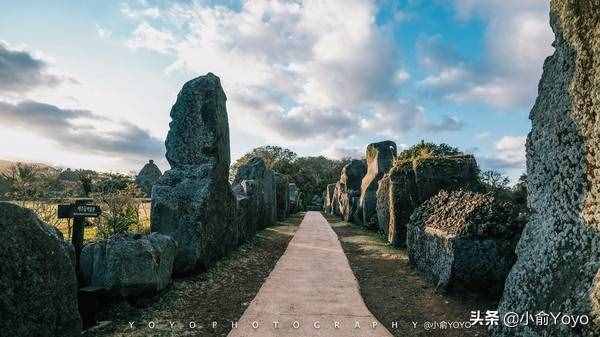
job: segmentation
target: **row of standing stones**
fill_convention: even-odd
[[[379,230],[394,247],[407,246],[410,261],[430,279],[443,289],[456,284],[466,285],[493,292],[502,291],[502,284],[515,259],[514,249],[522,228],[519,221],[517,208],[506,202],[501,202],[493,197],[470,191],[477,190],[477,163],[472,155],[418,158],[404,161],[395,160],[397,153],[396,145],[391,140],[367,145],[366,164],[360,160],[353,160],[343,168],[340,179],[337,183],[328,185],[325,197],[325,210],[346,220],[360,224],[368,229]]]
[[[550,0],[550,23],[555,34],[554,53],[545,60],[538,96],[530,114],[532,125],[526,144],[529,219],[522,232],[511,205],[469,190],[476,167],[474,158],[467,156],[426,159],[390,165],[388,159],[396,149],[389,142],[368,145],[367,154],[367,170],[362,162],[356,160],[344,168],[339,181],[327,187],[325,207],[331,212],[371,228],[377,224],[392,245],[406,245],[411,263],[440,286],[459,284],[503,290],[498,310],[501,317],[509,312],[524,317],[531,315],[557,315],[586,316],[585,324],[570,324],[564,321],[536,324],[528,320],[514,326],[500,324],[489,327],[494,337],[520,336],[535,337],[600,336],[600,118],[600,5],[597,0]]]
[[[491,332],[494,337],[522,336],[535,337],[600,336],[600,173],[600,128],[599,115],[600,79],[598,75],[600,60],[600,7],[597,0],[550,0],[550,22],[555,34],[555,53],[546,60],[537,99],[530,115],[532,126],[527,143],[528,202],[530,217],[516,248],[516,261],[508,273],[499,307],[500,314],[511,312],[522,314],[541,312],[589,316],[589,324],[574,326],[567,324],[492,326]],[[512,252],[512,238],[516,230],[508,219],[512,217],[509,205],[499,205],[490,197],[459,188],[444,188],[437,192],[432,189],[439,174],[426,175],[427,167],[437,167],[435,158],[425,162],[394,165],[386,170],[377,164],[375,178],[362,184],[367,169],[364,163],[356,160],[345,167],[339,181],[327,190],[327,197],[334,212],[345,219],[386,228],[389,240],[396,245],[407,244],[411,261],[440,284],[470,281],[471,273],[479,279],[482,274],[504,273],[504,264],[496,268],[498,258],[484,259],[495,244],[498,257],[512,259],[499,245],[507,244]],[[215,95],[191,91],[192,87],[206,85],[195,79],[182,90],[171,126],[183,132],[185,136],[172,135],[167,143],[172,169],[164,174],[154,189],[153,208],[161,216],[153,220],[153,231],[161,232],[142,244],[153,258],[158,251],[174,246],[165,233],[178,244],[173,261],[182,270],[213,261],[234,245],[231,241],[223,247],[213,244],[220,238],[241,238],[242,228],[248,232],[249,224],[217,229],[210,221],[213,210],[232,222],[217,219],[218,226],[235,223],[239,205],[250,203],[235,195],[225,183],[225,165],[229,160],[224,99],[221,89],[212,88]],[[13,336],[74,336],[80,334],[81,322],[77,307],[77,283],[72,247],[63,240],[60,232],[42,222],[34,213],[9,203],[0,203],[0,318],[0,331]],[[469,172],[470,158],[444,158],[453,172]],[[235,190],[247,193],[254,184],[242,182]],[[421,261],[436,261],[436,267],[425,267]],[[184,237],[186,233],[200,240],[191,242]],[[196,113],[184,113],[186,104]],[[379,156],[367,153],[371,163]],[[219,107],[223,114],[214,114],[213,107]],[[203,243],[218,250],[208,252]],[[203,131],[184,127],[188,123]],[[372,180],[377,182],[374,199]],[[192,105],[195,100],[206,104]],[[267,214],[262,206],[259,214]],[[185,146],[188,141],[196,146]]]
[[[101,288],[105,295],[129,297],[158,292],[169,285],[173,274],[185,274],[207,268],[236,247],[253,237],[257,231],[271,225],[297,211],[300,193],[296,185],[289,182],[287,177],[269,169],[261,158],[254,158],[239,169],[232,186],[229,182],[230,149],[226,99],[218,77],[210,73],[187,82],[183,87],[171,111],[170,129],[166,141],[166,156],[172,168],[161,175],[157,166],[151,161],[142,169],[137,180],[142,189],[151,194],[151,231],[150,235],[132,234],[116,234],[107,239],[88,243],[82,248],[79,270],[76,270],[73,245],[63,239],[59,231],[41,221],[32,211],[10,203],[0,203],[0,259],[0,331],[13,336],[76,336],[81,334],[82,322],[78,306],[78,287]]]

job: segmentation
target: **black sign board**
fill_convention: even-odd
[[[62,205],[58,205],[58,212],[57,217],[60,219],[66,218],[85,217],[99,217],[102,212],[98,205],[84,204],[64,204]]]

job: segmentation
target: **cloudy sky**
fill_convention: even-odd
[[[368,143],[388,139],[396,141],[400,147],[420,141],[446,142],[476,155],[481,167],[500,170],[515,178],[524,168],[524,141],[530,125],[527,115],[534,101],[544,58],[552,53],[553,36],[548,23],[548,4],[541,0],[227,0],[170,1],[156,0],[108,1],[16,1],[2,6],[0,17],[0,159],[37,161],[63,166],[125,172],[138,169],[152,157],[166,169],[163,141],[168,130],[170,108],[184,82],[210,71],[220,76],[228,99],[232,157],[236,158],[254,147],[270,143],[285,146],[302,155],[361,156]]]

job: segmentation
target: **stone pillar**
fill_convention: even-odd
[[[235,200],[228,181],[228,173],[230,162],[229,134],[225,95],[218,77],[210,73],[187,82],[181,90],[171,111],[170,129],[166,141],[166,156],[171,166],[152,188],[151,231],[172,236],[178,243],[178,249],[174,264],[174,273],[187,273],[198,267],[206,268],[235,247],[238,235],[237,228],[234,224],[235,210]]]
[[[383,176],[392,167],[394,158],[397,154],[397,149],[396,144],[392,141],[384,141],[382,142],[369,144],[366,151],[367,165],[367,172],[362,180],[359,206],[362,210],[362,220],[363,226],[372,229],[378,228],[376,210],[377,198],[376,194],[378,186],[378,182]]]

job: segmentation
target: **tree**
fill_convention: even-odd
[[[288,149],[277,146],[266,145],[256,148],[247,153],[237,160],[235,162],[230,169],[230,181],[233,181],[239,168],[248,162],[252,157],[259,157],[263,159],[268,168],[283,174],[288,175],[292,172],[294,168],[292,163],[298,158],[297,154]]]
[[[400,152],[397,157],[397,161],[411,161],[418,158],[461,155],[465,154],[457,148],[444,143],[438,144],[422,141]]]
[[[267,167],[288,177],[290,181],[296,184],[298,188],[305,197],[301,201],[308,202],[316,195],[321,195],[328,184],[333,183],[339,180],[342,169],[351,159],[333,160],[322,156],[300,157],[291,150],[277,146],[271,146],[269,145],[256,148],[244,155],[233,164],[230,170],[230,179],[232,182],[238,169],[249,161],[252,157],[259,157],[264,159]]]

